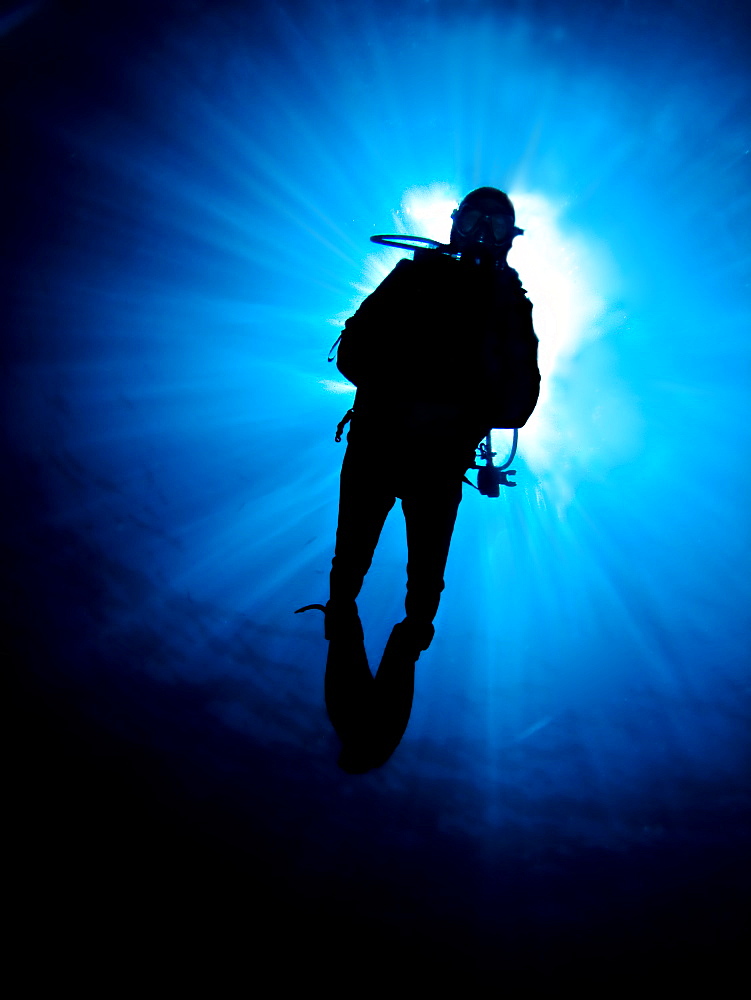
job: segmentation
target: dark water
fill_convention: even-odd
[[[32,3],[5,17],[2,68],[9,138],[6,485],[11,648],[24,680],[24,727],[12,761],[21,778],[21,923],[52,969],[110,982],[155,955],[168,978],[242,968],[249,989],[261,973],[354,989],[381,978],[396,990],[458,976],[500,989],[593,978],[602,996],[651,967],[672,987],[708,974],[716,988],[738,961],[748,894],[748,577],[749,75],[742,58],[749,34],[741,11],[726,3],[174,3]],[[418,663],[415,706],[406,738],[389,764],[363,777],[343,774],[323,706],[324,644],[320,619],[291,611],[326,596],[341,455],[332,431],[351,399],[324,358],[340,322],[394,260],[366,242],[372,232],[434,230],[419,214],[482,183],[510,190],[525,234],[513,259],[535,303],[545,394],[520,440],[515,489],[492,501],[466,490],[434,642]],[[403,526],[393,514],[360,603],[373,662],[402,611]],[[420,443],[426,468],[441,459],[439,441]]]

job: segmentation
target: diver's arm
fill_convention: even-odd
[[[510,273],[499,284],[496,302],[498,321],[485,343],[485,370],[490,383],[491,395],[497,401],[493,418],[493,427],[523,427],[534,410],[539,397],[540,379],[538,364],[538,340],[532,323],[532,306],[514,270],[509,268]]]
[[[346,321],[337,354],[337,368],[351,382],[358,387],[378,380],[382,377],[385,365],[393,359],[396,329],[401,326],[405,313],[413,299],[412,260],[400,261],[379,286],[363,302],[352,317]]]

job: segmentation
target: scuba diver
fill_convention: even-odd
[[[374,237],[374,241],[414,248],[414,260],[403,259],[345,323],[335,361],[340,372],[357,387],[355,403],[338,428],[351,421],[341,473],[338,525],[330,578],[330,598],[323,609],[329,649],[326,676],[326,701],[330,718],[344,746],[339,766],[356,773],[384,763],[402,737],[411,711],[415,662],[432,641],[450,544],[467,470],[474,467],[476,449],[493,428],[519,428],[525,424],[537,403],[540,381],[530,303],[515,271],[505,261],[515,236],[520,234],[511,200],[497,188],[483,187],[468,193],[454,212],[449,245],[413,237]],[[386,517],[399,497],[405,518],[408,551],[405,619],[393,627],[375,680],[368,667],[356,601],[372,560]]]

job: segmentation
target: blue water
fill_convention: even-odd
[[[269,949],[291,939],[320,956],[327,934],[380,940],[446,968],[591,971],[597,958],[730,968],[748,888],[748,583],[749,75],[742,58],[749,27],[730,3],[613,3],[181,3],[27,5],[3,23],[11,154],[8,356],[11,587],[17,656],[29,664],[45,806],[64,818],[66,849],[81,853],[98,788],[110,796],[96,843],[136,849],[146,898],[167,864],[175,883],[182,853],[203,894],[222,896],[207,873],[221,856],[227,882],[285,911],[267,930]],[[334,428],[352,398],[325,356],[343,320],[396,259],[367,242],[370,234],[400,230],[442,238],[441,207],[482,183],[510,191],[524,229],[511,256],[535,304],[544,392],[514,461],[518,486],[494,501],[465,489],[433,645],[419,660],[411,725],[393,759],[379,771],[353,778],[336,769],[337,744],[323,710],[324,643],[320,618],[291,612],[326,597],[343,445],[333,444]],[[395,510],[359,603],[373,664],[403,610],[404,528]],[[38,861],[41,883],[69,886],[59,864]],[[115,901],[132,890],[105,865]],[[415,460],[440,463],[440,440]]]

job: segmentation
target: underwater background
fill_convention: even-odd
[[[7,598],[4,630],[22,692],[12,769],[20,795],[12,825],[20,835],[18,923],[49,970],[95,983],[102,967],[112,983],[147,961],[171,982],[207,971],[216,988],[230,968],[285,984],[414,987],[457,981],[500,989],[592,980],[604,993],[629,976],[669,984],[729,982],[739,962],[748,904],[749,764],[749,128],[748,13],[734,3],[387,0],[81,2],[21,3],[0,17],[5,135],[4,534]],[[343,448],[332,436],[353,395],[326,355],[343,322],[400,256],[367,242],[372,233],[405,232],[445,239],[452,205],[479,184],[509,191],[522,229],[510,257],[534,303],[544,392],[520,438],[514,488],[491,500],[465,486],[433,646],[419,658],[411,724],[391,761],[366,775],[344,774],[322,700],[326,647],[320,615],[292,615],[296,607],[326,600]],[[359,603],[371,663],[376,666],[392,625],[403,616],[404,528],[398,508],[391,515]],[[426,477],[440,461],[440,440],[415,443]]]

